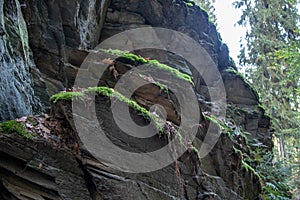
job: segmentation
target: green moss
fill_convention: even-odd
[[[159,124],[157,118],[156,120],[156,116],[151,116],[149,111],[146,109],[142,107],[136,102],[132,100],[129,99],[120,93],[116,91],[115,92],[112,88],[104,87],[91,87],[86,90],[88,92],[95,92],[102,95],[107,96],[111,98],[117,98],[118,100],[127,104],[134,109],[142,114],[142,115],[145,119],[150,120],[152,119],[155,123],[156,127],[157,128],[159,132],[161,132],[163,131],[163,127]]]
[[[177,132],[176,136],[179,142],[179,143],[183,145],[183,138],[181,134],[179,133],[181,132]]]
[[[122,102],[126,103],[129,106],[142,114],[143,117],[148,120],[154,120],[155,123],[157,128],[160,132],[164,130],[163,129],[161,125],[157,122],[158,120],[154,117],[156,116],[150,116],[150,112],[146,109],[142,107],[136,102],[125,97],[125,96],[111,88],[107,87],[90,87],[80,92],[63,92],[56,94],[51,97],[51,102],[52,100],[55,104],[57,101],[70,101],[74,99],[81,100],[85,100],[90,93],[94,93],[99,94],[106,96],[110,98],[115,98]]]
[[[119,57],[119,58],[128,60],[134,63],[135,64],[146,64],[147,62],[147,60],[142,57],[138,56],[127,51],[124,51],[116,49],[114,50],[110,49],[108,50],[100,49],[100,51],[102,51]]]
[[[140,64],[144,64],[148,63],[148,61],[142,57],[138,56],[134,54],[128,53],[124,53],[126,54],[121,55],[121,58],[129,60],[133,62],[139,63]]]
[[[231,67],[225,70],[226,72],[234,74],[240,77],[244,80],[246,78],[242,75],[244,74],[242,74],[236,70]]]
[[[161,91],[167,94],[168,92],[169,91],[167,86],[163,84],[162,84],[159,82],[154,82],[154,79],[153,81],[149,81],[153,84],[154,84],[159,87]],[[139,73],[138,72],[138,76],[145,80],[147,80],[148,77]]]
[[[145,118],[150,119],[150,115],[148,111],[144,108],[140,106],[134,101],[127,98],[118,92],[113,90],[112,88],[104,87],[90,87],[80,92],[61,92],[52,96],[51,99],[54,103],[58,101],[70,101],[74,99],[84,100],[87,94],[93,92],[112,98],[114,97],[123,102],[127,104],[136,110],[141,112]]]
[[[260,179],[261,179],[261,175],[251,166],[243,160],[242,159],[242,164],[243,168],[247,171],[245,172],[249,172],[250,171]]]
[[[209,121],[213,123],[218,126],[219,129],[222,130],[224,129],[224,125],[221,123],[219,119],[216,119],[218,118],[212,115],[204,115],[205,120]]]
[[[33,135],[29,133],[26,131],[24,123],[20,123],[15,121],[6,121],[8,122],[1,123],[0,126],[2,132],[7,134],[11,134],[15,133],[20,135],[26,138],[32,138]]]
[[[266,112],[267,108],[261,103],[259,103],[257,109],[259,110],[256,112],[260,113],[260,111],[263,111],[265,117],[270,118],[268,119],[272,119],[272,116],[268,113]]]
[[[184,80],[192,84],[194,84],[191,77],[188,75],[183,73],[178,70],[171,67],[167,65],[163,64],[156,60],[147,60],[144,58],[139,56],[125,51],[117,50],[105,50],[101,49],[99,50],[114,55],[119,56],[118,60],[119,59],[124,59],[129,61],[136,65],[145,64],[147,64],[151,66],[154,66],[164,71],[168,71],[169,72],[176,77]]]
[[[184,2],[187,6],[192,7],[196,5],[196,3],[192,0],[187,0],[189,1],[184,1]]]
[[[129,106],[142,113],[142,114],[146,119],[150,119],[150,115],[149,111],[139,105],[134,101],[127,98],[121,94],[117,92],[114,92],[113,94],[113,98],[114,97],[123,102],[129,105]]]
[[[150,113],[149,113],[150,117],[153,121],[157,129],[160,134],[164,133],[164,129],[163,126],[165,125],[160,124],[158,121],[158,120],[157,116],[153,115],[150,115]]]
[[[127,104],[131,107],[138,111],[142,113],[142,114],[146,119],[150,119],[150,116],[149,111],[139,105],[134,101],[127,98],[118,92],[113,90],[112,88],[104,87],[90,87],[84,92],[93,92],[107,96],[111,98],[117,98],[118,100]]]
[[[168,65],[160,63],[158,62],[160,61],[154,60],[148,60],[146,64],[152,65],[155,66],[164,71],[168,71],[169,72],[176,77],[180,79],[182,79],[192,84],[193,86],[194,84],[191,77],[188,75],[183,73],[178,70],[168,66]]]
[[[79,100],[83,100],[84,96],[85,95],[81,92],[61,92],[56,94],[52,96],[51,96],[50,100],[55,103],[60,100],[63,101]]]
[[[167,86],[162,84],[158,82],[155,83],[161,90],[162,91],[165,93],[168,93],[168,87]]]
[[[204,115],[205,120],[209,121],[216,125],[222,133],[227,135],[228,137],[232,139],[234,135],[235,132],[234,131],[233,127],[229,126],[228,126],[226,122],[218,119],[216,116],[212,115]]]
[[[115,91],[111,88],[105,87],[90,87],[86,89],[85,92],[86,93],[94,92],[100,94],[104,95],[105,96],[112,97],[114,92]]]
[[[199,151],[194,145],[192,145],[192,149],[197,156],[198,160],[201,161],[201,159]]]

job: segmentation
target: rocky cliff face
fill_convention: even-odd
[[[28,42],[28,36],[26,24],[23,17],[20,4],[18,1],[1,1],[0,4],[0,43],[1,75],[0,80],[1,84],[0,89],[0,121],[11,119],[32,113],[37,112],[41,110],[38,99],[34,96],[34,92],[32,88],[32,75],[29,73],[37,70],[32,59],[32,56]]]
[[[74,74],[86,55],[76,51],[79,49],[93,49],[101,41],[119,32],[130,29],[151,26],[168,28],[180,31],[189,35],[201,44],[210,54],[218,64],[220,68],[228,67],[233,65],[230,61],[228,54],[228,49],[226,45],[222,44],[214,26],[208,22],[208,17],[206,13],[202,11],[197,7],[190,7],[183,1],[141,1],[114,1],[96,0],[94,1],[70,1],[66,2],[46,1],[31,1],[25,2],[24,10],[24,16],[28,26],[30,45],[33,51],[35,61],[47,85],[47,91],[48,95],[53,95],[66,87],[72,87]],[[42,99],[45,99],[46,94],[42,94]],[[42,102],[47,104],[46,100]]]
[[[58,100],[51,105],[51,116],[43,116],[30,119],[19,119],[27,131],[37,134],[28,141],[19,136],[6,134],[2,130],[0,150],[0,199],[146,199],[259,199],[260,187],[259,180],[253,171],[245,169],[242,164],[243,156],[234,149],[246,150],[244,136],[240,130],[250,133],[247,141],[264,144],[268,149],[272,146],[269,120],[258,105],[258,97],[249,84],[233,70],[235,68],[229,57],[227,45],[222,44],[215,27],[209,22],[207,14],[199,8],[184,0],[52,0],[22,0],[13,2],[5,0],[1,2],[3,12],[1,23],[3,61],[5,76],[1,75],[1,89],[9,91],[4,97],[12,97],[9,103],[1,99],[1,114],[7,118],[31,113],[38,108],[33,90],[45,106],[50,106],[50,96],[73,85],[80,66],[88,55],[99,43],[116,34],[133,28],[154,27],[161,27],[179,31],[188,35],[203,47],[209,54],[221,75],[214,82],[223,82],[226,93],[227,113],[226,118],[219,121],[225,127],[212,151],[205,157],[200,159],[197,153],[204,141],[209,122],[214,119],[210,115],[214,106],[208,91],[212,90],[186,59],[169,52],[151,49],[133,51],[136,55],[121,56],[115,60],[105,60],[103,67],[105,71],[98,84],[106,88],[113,88],[126,73],[140,65],[150,63],[152,59],[157,59],[151,64],[159,65],[164,64],[178,70],[174,73],[193,78],[193,84],[188,83],[181,85],[196,94],[201,116],[199,120],[196,137],[186,152],[176,162],[154,172],[134,174],[117,171],[105,161],[101,162],[95,159],[79,139],[72,112],[72,105],[70,101]],[[145,140],[130,138],[119,128],[112,115],[111,106],[118,101],[132,105],[123,99],[115,99],[108,95],[98,94],[96,98],[96,110],[97,118],[94,122],[89,116],[81,115],[84,128],[100,122],[102,128],[109,139],[116,145],[128,151],[135,152],[152,151],[170,143],[168,134],[161,136],[157,135]],[[169,127],[165,128],[168,133],[180,125],[183,117],[178,100],[173,92],[164,86],[182,81],[179,76],[172,79],[157,78],[146,73],[131,79],[134,83],[140,78],[147,80],[149,84],[137,89],[130,98],[148,111],[155,104],[163,105],[166,111],[165,116]],[[145,126],[150,122],[141,110],[131,109],[130,116],[137,124]],[[85,71],[88,81],[92,80],[97,72],[96,67]],[[88,97],[84,97],[82,109],[87,110],[93,108]],[[113,52],[105,52],[105,58],[116,58]],[[100,62],[96,53],[96,58],[88,61],[92,64]],[[119,117],[120,123],[125,124],[129,118]],[[14,76],[14,86],[6,81]],[[28,29],[29,46],[27,40],[25,21]],[[117,39],[110,47],[119,46]],[[86,94],[79,88],[77,92]],[[188,96],[184,102],[188,104]],[[20,106],[24,110],[17,111]]]
[[[92,49],[98,44],[103,23],[105,19],[106,11],[109,1],[105,0],[77,1],[78,0],[54,1],[40,1],[24,1],[23,11],[29,32],[29,37],[30,45],[34,55],[34,60],[40,71],[45,81],[46,85],[44,89],[39,96],[44,104],[49,106],[49,97],[67,87],[72,87],[72,81],[68,80],[76,73],[76,67],[81,65],[83,55],[76,51],[79,49]]]

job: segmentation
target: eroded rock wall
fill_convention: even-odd
[[[28,1],[20,1],[24,4],[23,11],[29,32],[29,40],[34,56],[35,62],[41,72],[42,76],[45,80],[47,88],[41,96],[50,96],[66,88],[72,87],[72,81],[68,78],[75,75],[78,66],[80,66],[80,58],[86,56],[76,52],[77,49],[90,49],[95,47],[98,43],[109,0],[65,0],[61,1],[49,0],[32,0]],[[43,104],[50,105],[48,100],[43,99]]]
[[[50,105],[49,96],[72,86],[79,67],[89,52],[100,42],[117,33],[133,28],[152,27],[162,27],[180,31],[187,34],[204,47],[210,55],[220,71],[226,91],[228,107],[227,115],[231,123],[250,133],[250,138],[258,140],[270,148],[272,144],[269,129],[270,123],[263,110],[258,107],[258,98],[255,92],[238,74],[228,71],[229,66],[235,68],[229,57],[227,45],[222,44],[214,25],[209,23],[207,14],[198,7],[192,6],[181,0],[89,0],[20,0],[20,4],[16,1],[1,1],[2,15],[1,28],[3,53],[9,55],[12,63],[23,63],[13,73],[10,68],[5,68],[4,72],[9,73],[5,79],[1,76],[1,81],[8,80],[12,73],[17,74],[20,80],[17,86],[6,84],[10,90],[5,97],[17,96],[20,91],[26,91],[25,98],[14,104],[6,105],[4,100],[0,100],[4,106],[3,113],[9,113],[5,108],[11,106],[10,110],[18,110],[18,106],[24,105],[21,115],[31,113],[36,106],[30,84],[29,66],[35,65],[30,59],[29,46],[21,36],[26,27],[15,26],[24,16],[29,34],[29,44],[32,49],[34,61],[41,74],[33,66],[31,71],[34,77],[34,90],[45,105]],[[0,162],[0,197],[4,199],[20,199],[24,197],[37,199],[181,199],[255,199],[259,197],[260,187],[257,176],[241,167],[241,159],[232,147],[236,145],[226,134],[222,134],[213,150],[200,162],[195,152],[189,151],[180,158],[178,162],[155,172],[132,175],[117,171],[94,159],[83,146],[77,144],[78,137],[73,121],[71,103],[62,101],[52,105],[52,118],[64,127],[58,134],[54,130],[46,130],[48,137],[42,136],[27,142],[20,137],[1,135]],[[169,52],[150,51],[136,52],[142,56],[157,60],[193,77],[194,85],[193,89],[197,95],[201,113],[210,112],[212,107],[207,86],[203,80],[185,60]],[[153,137],[147,145],[138,141],[135,146],[130,146],[126,137],[117,127],[111,115],[109,97],[99,98],[98,117],[111,139],[123,148],[134,151],[142,151],[144,147],[158,148],[168,142],[162,138]],[[180,112],[171,94],[161,94],[160,88],[154,85],[149,85],[136,91],[132,99],[147,109],[157,103],[165,104],[169,115],[167,119],[176,126],[181,122],[178,116]],[[136,66],[130,63],[119,60],[115,67],[120,76]],[[113,87],[119,79],[107,72],[99,84]],[[193,144],[196,148],[200,148],[205,134],[205,129],[200,129]],[[145,119],[133,112],[132,118],[141,123]],[[48,140],[52,134],[60,141]],[[207,123],[202,117],[199,124]],[[180,169],[180,178],[175,170]],[[90,125],[89,119],[83,119]],[[19,76],[19,71],[26,72]],[[19,99],[14,97],[11,102]],[[22,17],[20,8],[24,12]]]
[[[1,0],[0,3],[0,69],[1,73],[0,80],[0,121],[2,121],[19,117],[41,111],[41,107],[38,99],[34,96],[32,75],[31,72],[37,71],[33,61],[28,41],[28,36],[26,24],[24,20],[19,1],[13,1]]]
[[[112,0],[108,10],[101,36],[102,41],[111,36],[122,31],[134,28],[140,28],[149,26],[156,27],[161,27],[182,32],[192,37],[195,41],[200,43],[203,48],[205,48],[217,64],[220,69],[235,65],[231,61],[228,54],[228,47],[222,43],[214,25],[209,22],[207,13],[196,6],[189,6],[184,0],[137,0]]]

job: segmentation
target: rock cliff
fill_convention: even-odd
[[[0,121],[6,120],[40,111],[41,107],[39,104],[39,100],[34,96],[34,92],[32,86],[32,76],[30,72],[34,73],[36,69],[35,65],[32,59],[32,54],[28,42],[28,37],[27,28],[23,16],[20,3],[17,1],[0,1],[0,8],[1,19],[0,24],[0,36],[1,34],[0,43],[1,75],[0,79],[1,83],[0,90]]]
[[[34,113],[41,110],[37,96],[45,107],[51,107],[49,115],[22,118],[17,120],[27,134],[15,128],[11,132],[23,134],[8,134],[10,129],[0,128],[0,199],[128,199],[258,199],[261,188],[258,177],[253,170],[249,170],[244,160],[245,153],[252,154],[246,145],[249,141],[260,145],[269,150],[272,146],[270,127],[270,119],[264,115],[264,110],[260,107],[257,94],[245,80],[235,71],[235,67],[230,58],[228,48],[221,40],[215,26],[210,23],[207,13],[189,1],[179,0],[18,0],[13,1],[1,0],[1,50],[3,57],[1,64],[5,73],[0,76],[1,84],[1,110],[0,121]],[[226,117],[219,119],[212,115],[215,106],[209,91],[220,91],[208,84],[192,65],[183,58],[171,52],[154,49],[138,49],[130,52],[94,50],[100,42],[126,30],[149,27],[161,27],[181,32],[189,36],[207,52],[220,75],[211,78],[213,82],[223,82],[227,107]],[[146,173],[128,173],[117,170],[106,160],[95,159],[95,154],[91,153],[81,140],[79,130],[95,126],[99,123],[106,136],[117,146],[129,152],[151,152],[169,144],[172,157],[176,152],[170,139],[182,137],[177,145],[186,147],[187,151],[174,162],[160,169]],[[146,139],[135,138],[125,134],[117,125],[128,123],[128,118],[119,115],[117,123],[111,109],[117,103],[130,107],[130,119],[141,126],[149,126],[153,106],[158,104],[163,106],[166,112],[162,114],[167,123],[163,124],[161,133]],[[200,111],[197,122],[191,126],[196,129],[196,137],[191,143],[185,143],[188,132],[174,132],[193,110],[189,110],[186,115],[180,107],[180,100],[170,86],[180,82],[180,89],[196,93],[197,107]],[[143,79],[147,84],[138,88],[127,98],[109,89],[118,86],[126,73],[142,65],[149,65],[159,77],[155,77],[152,72],[146,71],[130,78],[133,83]],[[91,65],[101,62],[104,74],[97,83],[102,88],[73,88],[78,72],[84,72],[87,78],[86,82],[92,81],[99,68],[78,69],[86,64]],[[199,150],[204,143],[209,124],[213,124],[218,139],[212,150],[204,157],[199,156]],[[94,108],[96,119],[81,113]],[[74,101],[79,103],[79,112],[72,112]],[[82,119],[82,127],[77,127],[73,117]],[[91,101],[90,91],[96,92],[95,106]],[[109,48],[120,47],[119,40],[114,40]],[[183,97],[183,105],[188,106],[191,98]],[[63,90],[68,90],[55,97],[49,97]],[[163,78],[170,72],[173,79]],[[134,42],[127,41],[134,49]],[[108,154],[115,156],[113,150]],[[154,36],[159,38],[157,31]],[[141,45],[147,41],[140,41]],[[105,59],[99,60],[102,55]]]

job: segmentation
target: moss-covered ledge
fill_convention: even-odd
[[[168,72],[170,72],[173,76],[186,81],[194,85],[194,83],[192,79],[192,77],[187,74],[183,73],[178,70],[167,65],[161,63],[157,60],[146,59],[142,57],[126,51],[118,50],[113,50],[111,49],[107,50],[103,49],[99,49],[100,52],[102,52],[110,54],[119,57],[115,60],[122,62],[128,63],[134,65],[147,65],[156,67],[161,70]]]
[[[24,137],[28,139],[32,139],[30,138],[34,137],[34,134],[28,132],[25,127],[25,123],[23,122],[19,122],[12,120],[11,121],[7,121],[0,124],[0,133],[7,134],[16,134]]]
[[[51,96],[50,100],[54,103],[58,101],[63,101],[80,100],[84,100],[93,93],[100,94],[106,96],[110,98],[117,98],[118,100],[127,104],[131,107],[138,111],[142,113],[145,118],[150,119],[150,116],[149,111],[139,105],[134,101],[127,98],[123,95],[111,88],[107,87],[90,87],[86,89],[81,89],[81,91],[80,91],[61,92]]]
[[[163,125],[159,124],[157,119],[155,115],[150,115],[150,112],[146,109],[133,100],[129,99],[120,93],[111,88],[107,87],[90,87],[86,89],[81,89],[77,91],[63,92],[58,93],[50,97],[51,102],[56,103],[59,101],[70,101],[75,100],[84,101],[90,99],[91,94],[98,94],[109,97],[110,99],[115,98],[122,102],[126,103],[129,107],[133,108],[136,111],[142,114],[143,117],[147,120],[154,120],[154,121],[159,132],[163,132]]]

